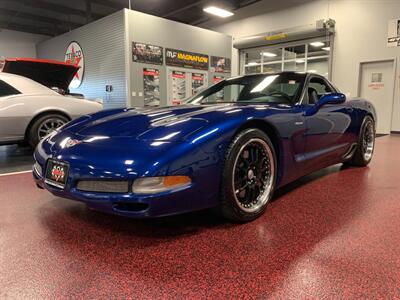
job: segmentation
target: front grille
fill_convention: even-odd
[[[129,185],[128,181],[119,181],[97,180],[80,180],[77,184],[77,188],[79,191],[90,192],[114,193],[128,193],[129,189]]]

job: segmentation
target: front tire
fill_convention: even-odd
[[[223,216],[235,222],[247,222],[255,219],[261,215],[265,210],[269,201],[272,197],[275,185],[277,172],[277,167],[275,150],[268,136],[263,132],[257,129],[248,129],[238,134],[234,139],[227,151],[224,169],[222,176],[221,187],[221,199],[220,210]]]
[[[374,121],[370,116],[366,116],[363,121],[361,128],[356,150],[349,164],[355,166],[364,167],[368,165],[372,159],[373,154],[375,145],[375,125]]]
[[[47,114],[36,119],[33,123],[28,132],[27,140],[31,147],[36,147],[40,140],[50,133],[63,125],[69,121],[66,117],[59,114]]]

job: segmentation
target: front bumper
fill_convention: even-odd
[[[175,147],[171,149],[158,147],[154,150],[145,145],[139,144],[133,146],[119,143],[117,147],[102,148],[99,142],[96,147],[89,144],[80,144],[71,148],[60,150],[55,147],[56,143],[46,139],[39,143],[34,153],[35,163],[33,167],[33,177],[38,187],[45,189],[59,197],[85,202],[90,208],[114,214],[137,218],[145,218],[172,215],[212,207],[218,205],[219,180],[208,180],[220,172],[215,171],[215,165],[201,149],[191,147],[189,152],[181,151]],[[191,177],[192,181],[190,185],[165,192],[155,194],[141,195],[133,193],[131,187],[127,193],[88,192],[77,189],[78,181],[83,180],[105,180],[128,181],[130,188],[135,179],[145,176],[166,176],[169,175],[185,175]],[[47,163],[50,158],[66,162],[70,164],[68,179],[63,189],[47,184],[44,179]],[[177,156],[177,159],[170,159],[170,155]],[[59,137],[60,141],[65,137]]]
[[[33,167],[33,177],[38,187],[42,188],[47,190],[56,196],[82,202],[88,205],[89,208],[113,214],[136,218],[145,218],[158,217],[184,213],[214,206],[212,198],[206,199],[203,197],[196,199],[197,197],[193,190],[193,184],[183,188],[153,195],[136,195],[130,192],[125,194],[113,193],[99,193],[78,191],[75,187],[70,188],[67,184],[64,190],[47,184],[44,180],[42,174],[38,174],[37,168]]]

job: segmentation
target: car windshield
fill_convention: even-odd
[[[185,104],[201,104],[224,103],[276,103],[293,104],[298,102],[304,83],[305,75],[298,73],[282,73],[280,74],[273,74],[253,75],[233,78],[222,81],[187,100]]]

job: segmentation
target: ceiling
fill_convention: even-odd
[[[113,13],[124,8],[129,8],[129,0],[0,0],[0,28],[25,32],[55,36],[69,31]],[[195,1],[183,0],[130,0],[131,9],[177,21],[188,24],[196,25],[207,21],[213,17],[202,11],[206,5],[211,4],[234,11],[259,1],[261,0],[199,0]]]

